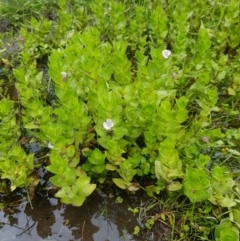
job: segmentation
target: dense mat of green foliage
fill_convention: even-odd
[[[239,241],[240,215],[240,180],[240,154],[239,150],[240,136],[239,122],[240,72],[239,0],[229,0],[194,1],[186,0],[121,1],[111,0],[70,1],[60,0],[54,2],[51,7],[55,7],[54,17],[44,17],[29,7],[30,15],[25,9],[26,17],[16,12],[8,16],[9,4],[4,6],[5,16],[16,28],[20,27],[17,37],[13,37],[21,49],[17,58],[19,62],[15,67],[13,58],[5,56],[4,41],[2,41],[1,60],[4,70],[8,75],[7,84],[15,85],[18,95],[15,99],[6,91],[6,79],[1,79],[0,118],[0,165],[1,191],[5,191],[8,180],[12,191],[18,187],[34,187],[39,182],[30,174],[42,165],[54,175],[50,178],[53,185],[59,188],[56,195],[64,203],[80,206],[93,191],[99,183],[115,183],[119,188],[135,191],[141,188],[151,197],[160,198],[162,191],[166,192],[170,199],[175,195],[192,203],[192,210],[186,210],[180,235],[172,240],[186,240],[193,228],[198,230],[198,240],[210,240],[209,234],[215,229],[215,239],[221,241]],[[28,154],[22,147],[24,137],[47,148],[48,162],[43,162],[32,154]],[[198,219],[205,218],[205,224],[198,225]],[[22,20],[21,24],[14,22],[18,16]],[[47,61],[48,69],[39,67]],[[150,220],[147,225],[151,225],[155,220]],[[195,218],[193,212],[199,212]]]

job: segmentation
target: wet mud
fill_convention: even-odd
[[[149,233],[145,230],[143,235],[141,231],[137,236],[133,234],[135,226],[140,226],[145,225],[138,220],[138,216],[129,211],[127,207],[134,207],[137,203],[142,202],[141,193],[132,195],[125,192],[116,192],[115,194],[110,192],[95,191],[80,208],[72,205],[64,205],[56,198],[49,196],[42,195],[42,193],[36,193],[32,201],[32,208],[26,198],[26,194],[21,191],[13,196],[13,200],[10,198],[3,198],[4,206],[0,214],[0,240],[3,241],[80,241],[135,241],[150,240],[154,241],[167,240],[161,238],[157,233]],[[119,194],[123,200],[122,204],[115,202]]]
[[[18,205],[17,203],[11,203],[0,212],[0,241],[26,241],[30,240],[39,241],[68,241],[72,240],[81,241],[137,241],[142,239],[133,236],[134,227],[138,224],[136,219],[130,211],[128,211],[129,199],[130,198],[124,197],[124,202],[120,204],[116,203],[114,199],[106,196],[96,191],[81,207],[77,207],[70,205],[62,205],[57,198],[52,197],[46,198],[37,193],[32,201],[33,210],[30,205],[30,204],[27,200],[22,202]],[[21,200],[21,195],[18,196]]]

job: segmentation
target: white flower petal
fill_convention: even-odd
[[[177,76],[178,75],[174,72],[172,75],[172,78],[176,78]]]
[[[166,49],[162,51],[162,54],[165,59],[169,58],[170,54],[171,56],[171,51]]]
[[[209,138],[207,136],[203,136],[205,137],[202,137],[202,141],[206,143],[209,142]]]
[[[110,130],[111,129],[105,121],[103,124],[103,128],[106,130]]]
[[[103,124],[103,128],[106,130],[111,130],[111,129],[114,125],[113,121],[110,119],[106,119],[106,120]]]
[[[65,81],[67,78],[67,72],[61,72],[62,79]]]
[[[109,126],[109,127],[113,127],[114,125],[113,121],[111,119],[107,119],[106,121]]]
[[[53,149],[54,147],[51,142],[48,142],[48,147],[49,149]]]

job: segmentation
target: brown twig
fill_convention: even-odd
[[[84,232],[85,222],[84,220],[82,230],[82,234],[81,241],[84,241],[84,234],[83,236]]]

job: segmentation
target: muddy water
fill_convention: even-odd
[[[71,205],[63,205],[58,202],[58,199],[51,197],[47,198],[37,193],[32,201],[33,210],[28,201],[22,201],[18,205],[15,196],[15,201],[11,203],[0,212],[0,241],[26,241],[30,240],[39,241],[71,241],[69,240],[79,241],[139,241],[144,239],[132,235],[135,226],[138,225],[136,217],[128,210],[128,206],[131,206],[131,197],[127,196],[123,197],[124,201],[120,204],[116,203],[115,197],[110,197],[100,192],[96,192],[91,196],[89,197],[82,207],[75,207]],[[19,193],[18,195],[19,200],[23,198]]]

